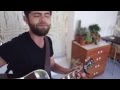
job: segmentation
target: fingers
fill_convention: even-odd
[[[81,77],[86,77],[86,74],[85,73],[81,73]]]
[[[76,70],[77,71],[81,71],[83,68],[83,66],[79,66],[72,68],[72,71]]]
[[[72,73],[72,77],[75,79],[80,79],[83,78],[81,79],[86,78],[86,73],[83,72],[79,70],[76,71]]]
[[[81,71],[75,71],[71,73],[62,78],[63,79],[87,79],[86,73],[85,73]]]

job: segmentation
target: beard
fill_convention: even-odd
[[[30,24],[29,22],[29,25],[31,32],[38,36],[46,36],[48,33],[50,29],[51,25],[46,25],[47,28],[39,28],[39,25],[35,24],[37,25]]]

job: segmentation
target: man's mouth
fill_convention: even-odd
[[[36,25],[39,26],[48,26],[45,24],[38,24],[40,25]]]

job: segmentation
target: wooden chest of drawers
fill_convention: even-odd
[[[91,44],[91,45],[82,46],[78,43],[75,41],[73,41],[72,46],[72,67],[73,67],[80,63],[80,62],[85,63],[86,58],[92,58],[94,62],[94,65],[87,71],[90,73],[89,78],[92,78],[103,73],[105,69],[107,60],[108,58],[109,53],[111,45],[110,44],[103,41],[99,42],[98,45]]]

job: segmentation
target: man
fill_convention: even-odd
[[[13,71],[13,74],[15,78],[21,77],[35,70],[40,69],[44,69],[45,65],[46,46],[45,37],[48,33],[50,29],[51,25],[51,19],[52,11],[24,11],[25,15],[24,19],[27,24],[28,24],[30,28],[29,32],[26,32],[8,42],[4,44],[0,47],[0,67],[5,66],[3,65],[8,64],[8,69]],[[66,74],[72,71],[74,69],[70,69],[64,68],[59,65],[55,63],[53,55],[54,54],[53,51],[52,42],[50,38],[50,37],[47,36],[49,42],[50,48],[50,66],[52,71],[63,74]]]

